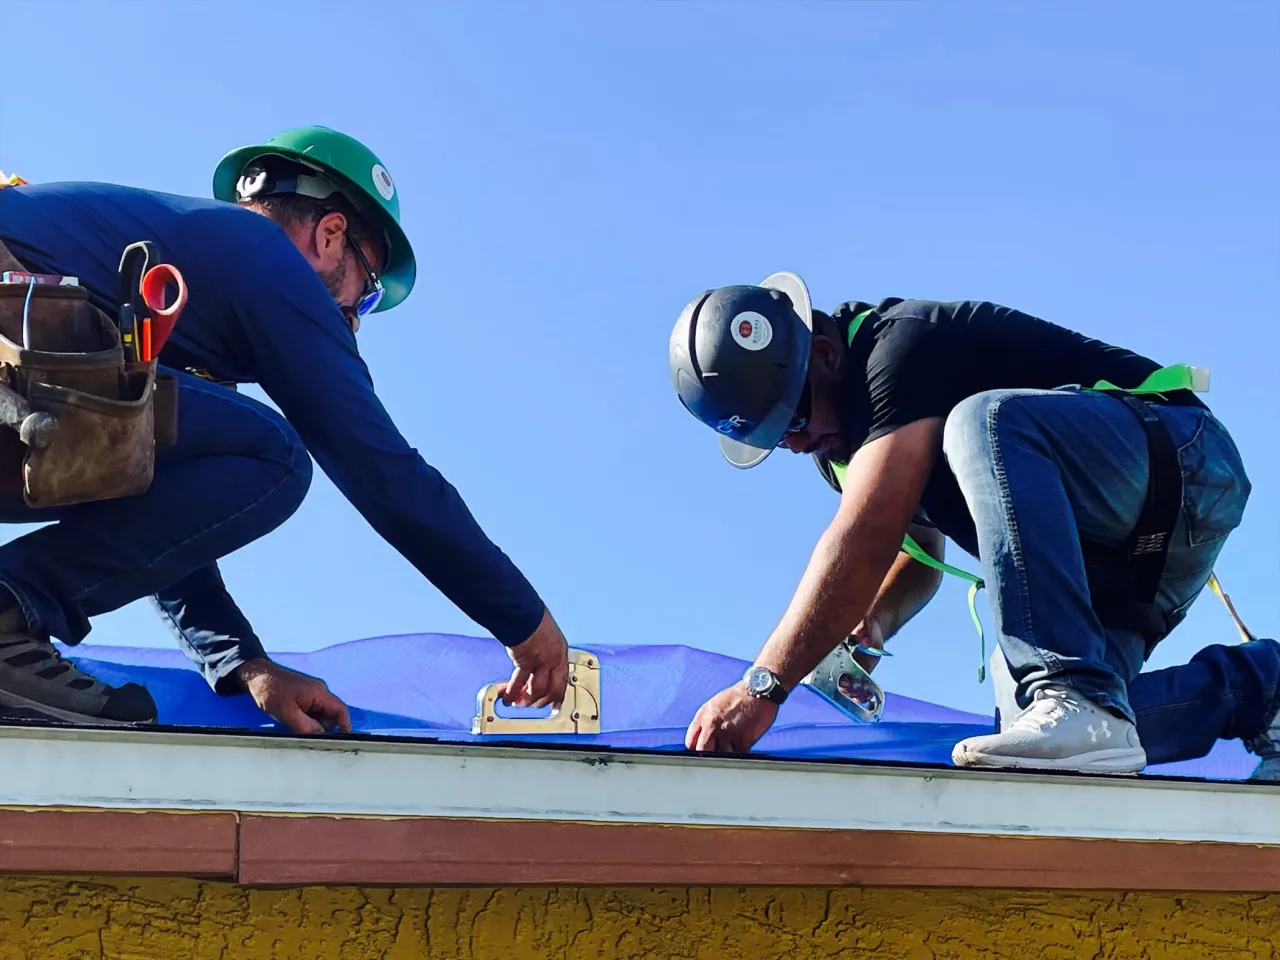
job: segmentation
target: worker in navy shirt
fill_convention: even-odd
[[[57,520],[0,548],[0,712],[110,723],[149,722],[157,715],[152,697],[135,683],[112,689],[60,657],[49,637],[76,645],[89,632],[89,618],[150,595],[212,687],[223,695],[247,691],[264,711],[298,733],[349,727],[348,711],[322,681],[274,664],[227,590],[215,561],[272,531],[293,513],[306,495],[313,458],[375,530],[464,612],[506,646],[514,665],[503,699],[522,706],[561,702],[567,682],[567,643],[539,595],[509,557],[485,535],[452,485],[405,440],[378,399],[354,338],[362,318],[404,301],[416,276],[412,249],[399,223],[399,198],[389,172],[366,146],[331,129],[311,127],[285,131],[266,144],[232,150],[216,169],[213,199],[196,199],[100,183],[25,184],[0,190],[0,241],[30,271],[77,276],[96,306],[115,317],[118,263],[126,244],[149,239],[184,275],[190,300],[158,360],[179,377],[179,435],[176,447],[158,450],[153,485],[141,496],[46,511],[27,509],[20,495],[0,497],[0,519],[10,523]],[[233,390],[236,383],[257,383],[284,415]]]

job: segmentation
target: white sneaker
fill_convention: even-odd
[[[1036,691],[1033,702],[1001,733],[970,738],[957,743],[951,756],[957,766],[996,768],[1066,770],[1089,773],[1137,773],[1146,766],[1146,754],[1140,743],[1135,725],[1086,699],[1074,690],[1063,686],[1047,686]]]

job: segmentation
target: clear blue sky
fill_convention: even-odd
[[[527,570],[575,644],[682,643],[751,658],[778,618],[836,501],[807,459],[779,454],[755,471],[739,472],[722,462],[712,435],[681,410],[667,379],[667,336],[681,306],[703,287],[759,280],[779,268],[799,271],[821,306],[886,296],[994,299],[1154,356],[1213,367],[1211,403],[1235,433],[1256,485],[1244,526],[1228,544],[1218,572],[1255,630],[1276,634],[1280,474],[1275,431],[1280,270],[1280,6],[1261,0],[1230,2],[463,3],[305,3],[159,2],[103,3],[9,0],[10,15],[57,20],[56,52],[42,29],[6,46],[0,65],[0,167],[34,180],[97,179],[207,196],[214,164],[225,151],[296,124],[325,123],[367,140],[399,182],[406,227],[419,252],[419,285],[405,306],[367,322],[359,338],[381,396],[407,437],[459,488],[486,529]],[[307,502],[281,530],[223,561],[232,590],[272,650],[304,650],[383,633],[479,631],[372,532],[319,472]],[[964,609],[962,584],[952,582],[895,643],[880,678],[893,691],[987,712],[991,693],[976,684],[977,640]],[[1163,666],[1235,634],[1217,600],[1207,593],[1153,662]],[[90,642],[167,645],[172,642],[146,603],[98,619]]]

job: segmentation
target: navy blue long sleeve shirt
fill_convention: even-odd
[[[203,369],[217,381],[258,384],[296,430],[314,459],[367,522],[450,600],[503,644],[512,647],[532,634],[545,610],[539,595],[513,563],[482,531],[455,488],[404,439],[378,398],[352,331],[325,286],[282,229],[264,216],[224,202],[96,183],[51,183],[0,189],[0,240],[34,271],[78,276],[96,305],[115,316],[117,267],[123,246],[140,239],[154,240],[163,258],[183,271],[190,299],[159,360],[170,367]],[[226,637],[224,624],[247,624],[214,575],[179,627],[198,659],[202,643],[218,643],[217,667],[204,671],[214,686],[245,658],[232,651],[238,639],[256,648],[257,638]]]

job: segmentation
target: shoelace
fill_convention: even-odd
[[[1053,727],[1068,716],[1068,710],[1080,714],[1081,708],[1073,699],[1063,692],[1055,691],[1038,690],[1035,695],[1034,704],[1012,723],[1010,729],[1031,732],[1040,732],[1046,727]]]

